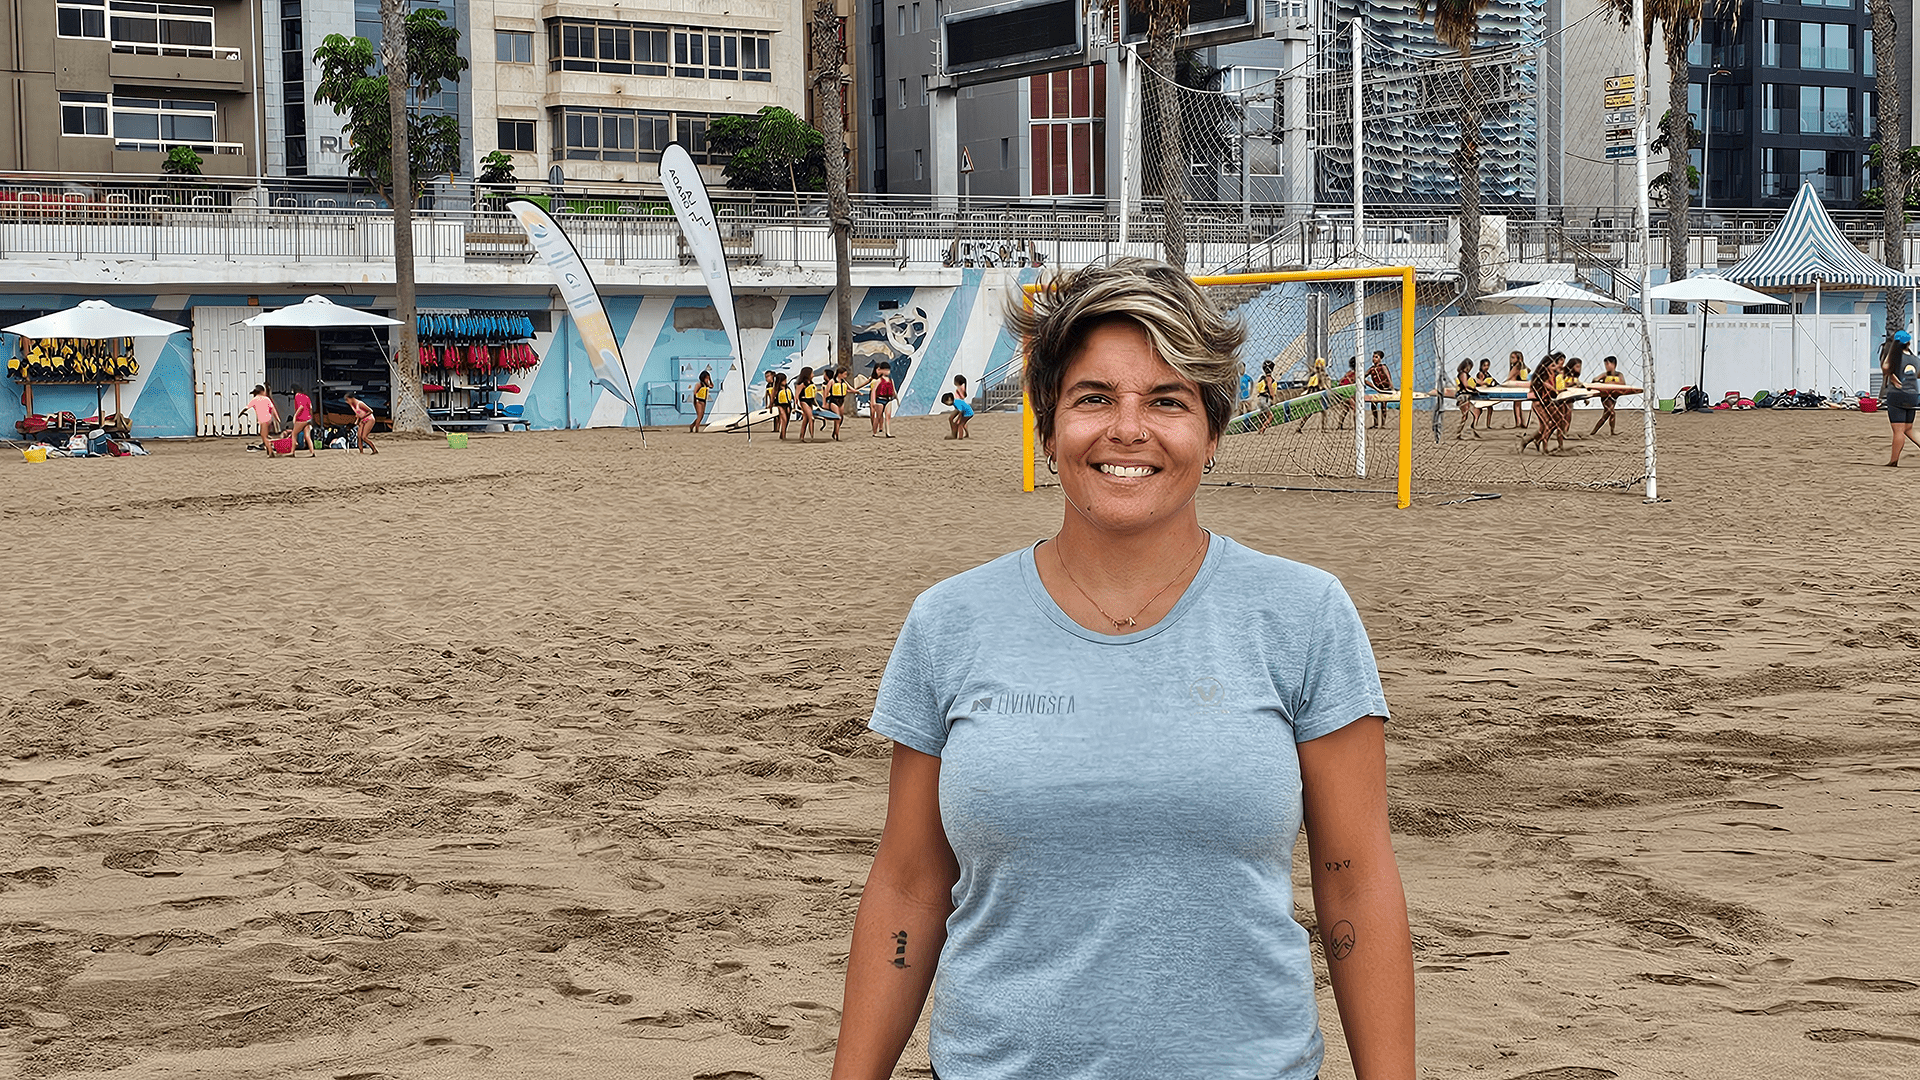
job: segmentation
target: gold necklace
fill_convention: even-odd
[[[1172,585],[1183,577],[1208,546],[1210,535],[1199,546],[1177,574],[1171,579],[1144,604],[1131,615],[1124,618],[1116,618],[1106,611],[1075,579],[1064,559],[1056,551],[1056,556],[1070,582],[1093,607],[1117,629],[1137,626],[1137,617],[1153,605]]]

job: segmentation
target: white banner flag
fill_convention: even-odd
[[[559,225],[538,204],[522,199],[511,200],[506,204],[528,234],[531,243],[550,268],[588,354],[594,376],[591,384],[602,386],[628,407],[634,407],[633,386],[625,368],[618,342],[594,282],[574,246]],[[640,418],[643,431],[645,417]]]
[[[668,145],[662,155],[660,169],[661,181],[690,250],[705,278],[708,290],[731,347],[734,364],[728,375],[740,378],[744,416],[753,412],[748,400],[748,384],[753,377],[744,356],[737,324],[730,279],[717,220],[698,170],[685,148],[676,142]]]

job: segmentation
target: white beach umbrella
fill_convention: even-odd
[[[1547,351],[1551,355],[1554,323],[1553,314],[1557,303],[1562,302],[1586,306],[1625,307],[1623,303],[1610,296],[1590,291],[1563,281],[1547,281],[1482,296],[1482,300],[1503,302],[1520,306],[1545,303],[1549,311]]]
[[[311,328],[334,327],[379,327],[400,325],[399,321],[367,311],[339,305],[321,295],[310,295],[299,303],[244,319],[245,324],[258,327],[290,327]]]
[[[6,327],[4,331],[30,338],[68,338],[92,340],[105,340],[129,337],[164,337],[190,328],[112,306],[102,299],[85,300],[72,308]]]
[[[1702,326],[1700,357],[1700,388],[1703,393],[1707,342],[1707,304],[1716,302],[1739,304],[1745,306],[1780,304],[1787,302],[1780,298],[1761,293],[1722,277],[1702,274],[1652,288],[1647,293],[1647,299],[1699,303]]]

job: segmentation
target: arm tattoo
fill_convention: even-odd
[[[1346,920],[1340,920],[1323,933],[1323,943],[1329,960],[1336,961],[1343,960],[1352,954],[1356,943],[1354,926]]]
[[[908,934],[904,931],[898,931],[893,936],[896,946],[895,956],[890,963],[897,968],[905,968],[909,966],[906,959],[907,943]]]

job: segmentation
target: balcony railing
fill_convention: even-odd
[[[112,42],[112,51],[116,53],[238,61],[240,57],[240,51],[237,47],[166,45],[116,40]]]
[[[245,144],[226,142],[206,142],[187,140],[123,140],[115,142],[115,150],[141,152],[167,152],[177,147],[185,147],[202,154],[225,155],[240,155],[246,152]]]

